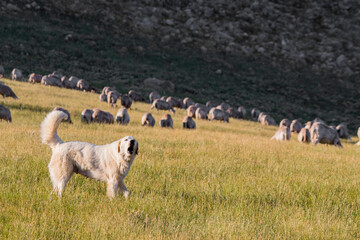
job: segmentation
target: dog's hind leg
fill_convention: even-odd
[[[65,155],[61,157],[57,156],[51,159],[49,166],[50,177],[53,185],[53,192],[55,192],[61,197],[67,183],[73,174],[73,172],[74,166],[73,166],[71,161],[68,160],[67,156]]]

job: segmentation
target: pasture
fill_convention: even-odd
[[[151,109],[149,104],[135,102],[129,112],[130,122],[129,126],[97,124],[80,124],[80,113],[85,108],[99,108],[110,112],[115,116],[118,109],[99,101],[98,95],[71,90],[30,84],[2,79],[4,83],[11,87],[21,100],[7,98],[0,101],[11,110],[13,122],[9,124],[4,121],[0,123],[0,239],[118,239],[123,238],[160,239],[360,239],[360,147],[353,144],[359,140],[354,135],[352,141],[342,140],[344,149],[323,145],[314,146],[297,142],[297,134],[292,135],[291,141],[282,143],[270,140],[278,127],[266,127],[254,122],[230,119],[230,123],[203,121],[196,120],[197,130],[182,130],[182,123],[186,110],[178,110],[173,115],[175,129],[160,129],[159,122],[163,111],[150,110],[156,120],[155,128],[142,127],[140,123],[142,115]],[[74,174],[68,184],[62,198],[51,194],[52,188],[47,167],[52,151],[47,145],[41,144],[39,133],[41,120],[56,106],[61,106],[69,110],[74,124],[61,123],[58,134],[65,141],[84,141],[99,144],[106,144],[128,135],[135,137],[139,143],[139,153],[124,183],[132,193],[128,200],[121,196],[111,200],[106,195],[106,184]]]

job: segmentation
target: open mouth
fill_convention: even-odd
[[[135,140],[131,140],[130,143],[130,147],[129,145],[128,152],[131,154],[133,154],[134,150]]]

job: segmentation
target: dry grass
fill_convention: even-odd
[[[351,142],[343,141],[345,149],[321,145],[315,146],[297,143],[297,135],[290,142],[282,143],[269,140],[277,128],[262,126],[254,122],[233,120],[229,124],[217,122],[197,121],[197,131],[183,130],[181,126],[185,111],[179,110],[174,116],[175,129],[160,129],[158,122],[163,112],[152,111],[157,123],[153,129],[140,126],[141,115],[150,110],[150,105],[136,102],[129,113],[132,122],[127,126],[91,124],[80,124],[80,114],[83,109],[98,107],[114,114],[118,110],[98,101],[98,95],[69,90],[4,80],[21,99],[17,101],[7,98],[2,102],[12,110],[13,124],[0,122],[0,239],[23,239],[117,239],[123,237],[181,239],[196,238],[235,239],[339,239],[360,238],[360,149]],[[39,127],[47,112],[57,105],[67,108],[72,115],[74,125],[60,124],[59,135],[64,141],[76,140],[104,144],[128,135],[135,137],[139,141],[140,151],[125,182],[132,194],[129,201],[120,196],[113,200],[106,198],[105,184],[79,176],[73,176],[68,185],[62,198],[50,194],[52,189],[47,167],[52,152],[48,146],[40,144]]]

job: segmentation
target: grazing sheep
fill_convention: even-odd
[[[119,109],[116,115],[116,122],[119,124],[123,125],[127,125],[130,121],[130,117],[126,108],[123,108]]]
[[[100,93],[107,95],[109,95],[107,94],[111,91],[115,91],[113,90],[117,91],[116,90],[115,88],[108,87],[110,86],[105,86],[102,90],[102,92]]]
[[[217,106],[218,105],[210,101],[208,101],[207,103],[206,101],[206,106],[210,109]]]
[[[209,113],[209,118],[211,121],[214,120],[218,120],[223,121],[229,123],[229,114],[226,112],[216,108],[212,108]]]
[[[324,121],[319,118],[315,118],[312,122],[313,123],[319,122],[325,124],[326,125],[325,121]]]
[[[2,105],[0,105],[0,121],[4,120],[8,122],[12,122],[12,120],[11,113],[9,109]]]
[[[151,92],[149,95],[150,104],[151,103],[153,103],[156,99],[160,99],[160,97],[161,97],[159,93],[155,92]]]
[[[184,100],[183,98],[183,103],[185,108],[187,109],[189,106],[194,105],[195,105],[195,102],[189,98],[187,96]]]
[[[192,105],[188,107],[187,110],[187,116],[189,116],[195,118],[195,113],[197,109],[198,108],[194,106],[196,105]]]
[[[23,78],[22,71],[16,68],[14,68],[11,73],[11,76],[12,80],[21,81],[23,81]]]
[[[166,96],[162,96],[160,99],[160,100],[165,101],[166,101],[167,97]]]
[[[86,123],[90,124],[93,120],[92,114],[93,116],[93,110],[89,109],[84,109],[81,114],[81,121],[82,123]]]
[[[291,123],[288,119],[284,118],[286,119],[282,119],[279,125],[281,128],[281,126],[285,126],[290,128]]]
[[[155,108],[154,107],[158,110],[168,110],[174,113],[175,113],[175,111],[172,107],[170,103],[159,99],[156,99],[153,103],[151,109]]]
[[[113,123],[113,118],[111,114],[107,112],[103,111],[99,109],[93,109],[93,113],[92,116],[93,122],[102,123],[109,123],[107,124]]]
[[[121,106],[122,106],[128,109],[131,107],[132,103],[132,99],[129,95],[125,94],[121,96]]]
[[[1,64],[0,67],[0,78],[2,78],[4,76],[5,72],[4,68]]]
[[[357,133],[358,138],[359,140],[357,144],[356,142],[356,145],[360,145],[360,128],[359,126]]]
[[[41,80],[43,76],[38,74],[32,73],[29,77],[28,82],[33,84],[37,83],[41,83]]]
[[[224,103],[222,103],[216,107],[216,108],[226,112],[230,107],[230,105],[226,103],[222,102]]]
[[[264,112],[262,112],[258,114],[258,118],[257,121],[261,123],[262,122],[262,118],[266,115]]]
[[[340,141],[339,136],[336,130],[332,129],[328,126],[327,125],[320,122],[315,122],[311,127],[310,132],[311,140],[314,145],[315,145],[319,143],[328,144],[332,144],[335,146],[343,147]]]
[[[78,89],[82,91],[91,91],[91,88],[89,83],[83,79],[80,79],[77,83],[77,89]]]
[[[305,126],[305,128],[310,130],[313,123],[312,121],[308,121]]]
[[[63,120],[63,122],[67,122],[71,124],[72,124],[72,123],[69,111],[61,107],[56,107],[52,110],[55,111],[60,111],[64,112],[67,116],[67,120]]]
[[[310,133],[309,129],[304,127],[305,128],[301,128],[300,132],[299,130],[298,140],[299,142],[308,143],[311,141],[310,137]]]
[[[207,115],[207,111],[202,108],[197,108],[195,112],[195,115],[196,119],[208,119]]]
[[[63,87],[70,89],[76,89],[77,87],[77,85],[80,79],[74,76],[71,76],[68,80],[65,75],[61,79]]]
[[[61,80],[55,77],[48,75],[47,76],[43,76],[41,80],[41,85],[43,85],[47,86],[47,85],[51,86],[62,87],[62,83]]]
[[[138,101],[145,102],[145,98],[140,94],[134,91],[135,90],[130,90],[128,94],[131,98],[133,101]]]
[[[0,82],[0,95],[2,95],[4,99],[7,97],[11,97],[15,99],[19,99],[18,98],[10,87],[2,84]]]
[[[290,125],[290,131],[293,132],[299,133],[302,128],[302,124],[297,120],[293,120]]]
[[[277,125],[275,120],[270,116],[265,114],[263,114],[260,120],[262,120],[259,122],[263,125],[268,126],[275,126]]]
[[[185,116],[183,120],[183,128],[192,129],[196,129],[196,124],[194,120],[193,121],[192,117],[188,116]]]
[[[253,121],[257,121],[260,113],[260,110],[259,110],[255,108],[254,107],[251,111],[251,119],[252,117]]]
[[[55,71],[47,76],[52,77],[53,77],[61,81],[62,75],[63,74],[58,73],[60,72]]]
[[[239,107],[238,107],[237,111],[242,113],[242,118],[245,118],[246,114],[246,108],[242,106],[241,106]]]
[[[339,138],[348,139],[348,140],[352,140],[348,132],[348,130],[346,124],[342,123],[340,124],[336,127],[336,129],[339,135]]]
[[[173,108],[176,107],[176,108],[183,109],[184,108],[184,104],[182,100],[181,99],[176,97],[171,97],[171,96],[167,98],[166,101],[166,102],[170,103]]]
[[[155,120],[151,113],[145,113],[142,118],[141,123],[142,121],[142,126],[148,126],[153,127],[155,124]]]
[[[173,128],[173,122],[172,118],[170,114],[164,114],[161,119],[159,123],[161,127],[168,127]]]
[[[275,134],[271,139],[272,140],[284,141],[289,140],[291,139],[291,135],[289,127],[282,125],[281,127],[281,124],[278,130],[277,130]]]
[[[110,106],[115,106],[117,101],[117,99],[121,97],[121,95],[118,91],[114,90],[109,92],[108,92],[107,96],[107,100],[108,104],[112,105]]]
[[[207,114],[210,110],[210,108],[209,108],[205,105],[198,103],[197,102],[194,106],[197,108],[201,108],[207,112]]]
[[[232,117],[236,119],[242,119],[243,117],[243,116],[242,112],[240,112],[235,109],[231,107],[227,109],[226,112],[229,113],[230,117]]]
[[[105,93],[101,93],[99,96],[100,101],[103,102],[107,102],[107,95]]]

